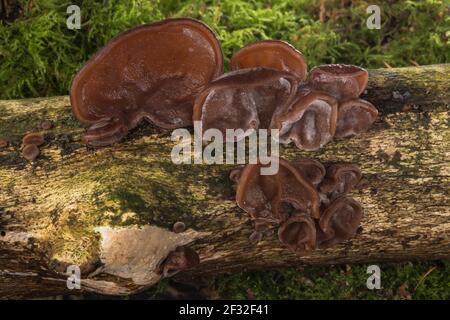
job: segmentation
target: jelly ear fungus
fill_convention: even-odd
[[[278,227],[278,238],[288,249],[299,255],[303,255],[318,247],[328,247],[349,239],[355,235],[360,224],[363,213],[362,207],[353,199],[346,194],[352,191],[359,183],[362,175],[358,167],[354,165],[344,164],[335,164],[326,169],[320,162],[308,159],[302,159],[291,161],[279,159],[279,171],[273,175],[262,175],[260,169],[264,166],[260,164],[249,164],[242,168],[237,168],[231,171],[229,178],[237,184],[236,201],[238,206],[247,212],[254,223],[255,232],[250,236],[251,240],[261,240],[264,232]],[[271,161],[278,161],[272,157]]]
[[[296,92],[298,84],[297,78],[289,73],[260,67],[260,68],[237,70],[226,74],[216,79],[208,85],[204,91],[200,93],[195,102],[192,120],[201,122],[203,131],[213,128],[218,129],[226,138],[226,129],[241,129],[242,133],[234,137],[234,141],[238,141],[250,134],[252,129],[269,128],[272,116],[278,106],[290,103]]]
[[[230,65],[232,70],[260,67],[268,68],[288,72],[294,75],[301,81],[305,80],[307,72],[307,66],[303,54],[287,42],[276,40],[263,40],[247,45],[235,53],[231,59]]]
[[[72,83],[70,94],[73,113],[81,121],[92,126],[85,137],[85,142],[94,146],[108,145],[120,140],[143,120],[147,121],[160,128],[171,129],[192,125],[192,110],[195,98],[207,84],[223,73],[223,58],[220,45],[215,35],[204,23],[191,19],[181,18],[166,20],[133,28],[117,36],[85,64],[75,77]]]
[[[364,69],[353,65],[337,64],[331,64],[329,65],[323,65],[315,67],[310,71],[308,79],[310,84],[314,89],[326,92],[339,100],[355,99],[359,97],[366,87],[368,80],[368,72]]]
[[[280,130],[280,142],[287,144],[293,141],[298,148],[306,150],[316,150],[320,148],[331,140],[335,134],[338,110],[338,104],[336,99],[326,93],[318,91],[308,90],[305,93],[298,95],[293,103],[284,108],[278,108],[274,114],[272,119],[271,128]]]

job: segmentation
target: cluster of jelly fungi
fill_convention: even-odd
[[[237,184],[236,191],[236,201],[238,206],[248,213],[254,224],[255,231],[250,238],[254,240],[261,240],[264,233],[278,227],[278,238],[288,249],[299,255],[303,255],[317,248],[325,248],[342,242],[351,238],[357,233],[363,214],[363,208],[347,194],[356,188],[362,179],[361,171],[356,165],[342,164],[331,165],[327,169],[318,161],[307,159],[288,161],[282,158],[278,159],[273,158],[272,161],[279,161],[279,171],[273,175],[263,175],[260,169],[267,165],[260,164],[249,164],[244,167],[236,168],[230,172],[230,179]]]
[[[367,131],[377,117],[378,111],[372,104],[358,97],[366,87],[368,79],[368,72],[360,67],[349,65],[324,65],[313,68],[308,74],[305,60],[302,54],[289,44],[283,41],[265,40],[248,45],[234,54],[231,60],[232,71],[211,82],[197,98],[194,107],[194,120],[201,121],[202,129],[216,128],[225,133],[225,129],[242,129],[246,134],[233,136],[233,140],[239,140],[252,133],[247,129],[279,129],[279,142],[285,144],[293,143],[299,148],[305,150],[317,150],[335,137],[349,137]]]
[[[179,246],[174,250],[168,254],[168,255],[158,266],[156,271],[164,277],[171,277],[181,271],[194,267],[200,263],[200,259],[196,251],[191,248],[184,246]]]
[[[39,156],[40,152],[39,146],[40,146],[45,143],[45,140],[43,136],[39,133],[32,132],[25,135],[22,140],[22,155],[25,159],[29,161],[33,161]]]
[[[227,140],[239,141],[257,129],[280,129],[279,141],[284,144],[294,143],[298,148],[306,150],[317,150],[335,137],[349,137],[366,131],[376,119],[378,111],[372,104],[359,98],[368,83],[368,72],[358,66],[334,64],[315,67],[308,74],[306,61],[302,53],[286,42],[277,40],[267,40],[255,42],[240,49],[232,56],[230,64],[232,71],[223,75],[223,56],[220,44],[212,30],[202,22],[187,18],[177,18],[139,26],[118,35],[84,65],[73,80],[70,93],[73,112],[78,119],[91,126],[82,140],[92,146],[105,146],[120,141],[144,119],[159,128],[172,129],[191,126],[194,121],[201,121],[203,131],[212,128],[219,130]],[[231,137],[226,138],[226,129],[242,130]]]

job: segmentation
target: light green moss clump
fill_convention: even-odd
[[[0,22],[0,98],[4,99],[58,95],[67,94],[73,76],[85,61],[115,35],[131,27],[171,17],[187,16],[203,20],[216,31],[221,42],[227,64],[232,53],[243,45],[261,39],[280,39],[289,41],[305,54],[310,67],[317,64],[337,62],[358,64],[370,69],[389,65],[395,67],[416,64],[446,63],[450,61],[450,42],[449,38],[450,18],[447,13],[446,0],[424,1],[401,1],[389,2],[378,0],[369,2],[381,6],[382,26],[381,30],[369,30],[366,26],[368,2],[356,1],[349,5],[347,1],[333,0],[325,2],[325,9],[322,13],[323,21],[319,21],[320,2],[313,0],[278,0],[258,1],[236,0],[211,0],[207,1],[185,0],[146,1],[142,0],[80,1],[66,1],[46,0],[29,2],[22,0],[23,12],[14,23]],[[82,21],[81,30],[69,30],[66,26],[66,8],[73,3],[81,7]]]

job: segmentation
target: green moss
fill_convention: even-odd
[[[206,1],[186,0],[173,0],[155,1],[133,0],[89,1],[85,0],[71,1],[41,0],[30,5],[23,0],[23,14],[13,23],[0,22],[0,82],[2,87],[0,98],[34,97],[67,94],[72,77],[85,61],[115,35],[133,26],[175,16],[189,16],[203,20],[216,31],[221,42],[227,65],[233,51],[254,40],[271,38],[287,40],[304,52],[310,67],[318,64],[335,62],[352,63],[371,68],[420,64],[444,63],[450,61],[450,45],[449,34],[450,18],[447,13],[446,2],[442,0],[426,1],[370,1],[382,8],[382,29],[370,30],[365,27],[368,15],[365,10],[369,4],[365,1],[353,2],[351,6],[340,0],[326,1],[323,23],[319,21],[319,0],[276,0],[258,1],[236,0],[210,0]],[[66,28],[66,7],[71,4],[80,5],[82,16],[82,30],[70,30]]]
[[[249,299],[249,292],[257,299],[408,299],[410,294],[411,299],[439,299],[448,300],[450,296],[450,262],[419,262],[413,263],[409,262],[398,264],[381,264],[381,290],[369,290],[366,286],[368,265],[363,265],[320,267],[306,267],[302,270],[288,269],[277,271],[242,273],[229,276],[220,276],[211,281],[210,289],[219,293],[220,298],[229,299]]]

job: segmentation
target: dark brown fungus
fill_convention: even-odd
[[[178,247],[168,255],[161,265],[158,271],[162,273],[164,277],[170,277],[181,271],[194,267],[200,263],[200,259],[196,251],[188,247],[182,246]]]
[[[291,163],[303,176],[307,180],[313,185],[315,186],[319,185],[322,181],[326,173],[325,167],[318,161],[310,159],[300,159],[298,160],[291,161]]]
[[[292,73],[301,80],[304,80],[307,73],[307,66],[304,57],[301,52],[300,52],[287,42],[276,40],[263,40],[247,45],[234,54],[230,63],[232,70],[248,68],[263,67]]]
[[[373,123],[378,115],[378,111],[372,104],[367,101],[360,99],[355,99],[351,100],[348,100],[339,104],[338,111],[338,116],[335,137],[347,137],[359,134],[367,131]]]
[[[297,171],[295,167],[285,160],[280,158],[280,162],[279,171],[277,176],[281,190],[280,195],[280,202],[287,202],[293,205],[296,209],[308,214],[314,218],[318,218],[320,215],[319,209],[320,201],[318,193],[312,184],[301,173]]]
[[[356,188],[362,177],[362,174],[358,166],[350,164],[336,164],[329,167],[327,171],[326,175],[319,188],[321,192],[331,195],[334,197],[337,195],[345,194]]]
[[[29,133],[25,135],[22,140],[22,146],[31,145],[39,146],[45,143],[45,141],[42,135],[38,133]]]
[[[238,206],[245,210],[253,219],[255,223],[255,230],[259,232],[264,231],[284,220],[289,217],[289,208],[306,213],[317,218],[320,216],[319,209],[320,200],[317,192],[314,188],[312,184],[287,161],[283,159],[279,159],[279,169],[277,174],[273,175],[262,175],[260,170],[263,166],[259,164],[249,164],[242,170],[238,184],[236,194],[236,199]],[[271,161],[278,161],[274,159]]]
[[[256,231],[263,231],[271,226],[279,223],[278,217],[274,216],[272,207],[277,205],[278,201],[279,201],[280,189],[279,181],[276,175],[260,175],[261,164],[247,164],[242,170],[236,192],[236,201],[239,207],[246,211],[255,221],[255,227]]]
[[[327,247],[344,241],[356,235],[357,230],[359,227],[363,214],[363,210],[359,203],[350,197],[343,196],[335,199],[323,212],[319,221],[320,230],[318,236],[319,247]]]
[[[316,245],[316,227],[314,221],[308,216],[304,214],[298,214],[291,217],[284,222],[280,227],[278,231],[278,236],[280,241],[292,251],[297,254],[301,255],[306,253],[314,249]]]
[[[298,148],[306,150],[316,150],[320,148],[332,139],[335,133],[337,118],[337,100],[325,93],[317,91],[308,91],[302,94],[299,94],[295,101],[286,108],[281,108],[277,109],[272,119],[271,128],[280,130],[279,138],[281,143],[287,144],[293,141]]]
[[[106,120],[102,120],[92,125],[87,132],[83,137],[83,142],[94,147],[98,147],[112,144],[119,141],[125,137],[128,133],[128,129],[123,120],[117,117],[110,119]]]
[[[361,93],[365,90],[368,80],[368,72],[364,69],[353,65],[337,64],[332,64],[328,65],[324,65],[318,66],[312,69],[309,74],[309,84],[315,89],[324,91],[340,100],[353,99],[358,98]]]
[[[9,143],[8,140],[4,139],[0,139],[0,148],[4,148],[8,146]]]
[[[174,223],[173,227],[173,231],[176,233],[181,233],[185,231],[186,227],[184,223],[180,221],[179,221],[175,223]]]
[[[40,152],[38,147],[34,144],[28,144],[24,146],[22,150],[22,155],[25,159],[29,161],[33,161],[39,156]]]
[[[137,126],[142,120],[146,120],[159,127],[169,129],[192,125],[192,110],[195,98],[207,84],[223,72],[223,59],[220,45],[213,32],[204,23],[191,19],[180,18],[167,20],[134,28],[118,35],[84,65],[73,80],[70,93],[73,112],[79,120],[92,126],[84,140],[88,143],[97,146],[108,145],[121,139],[131,129]]]
[[[326,170],[320,162],[309,159],[302,159],[291,161],[280,159],[271,158],[271,161],[279,161],[279,169],[276,174],[269,176],[262,175],[260,169],[266,165],[258,164],[249,164],[242,168],[236,168],[230,173],[230,178],[237,183],[236,200],[237,204],[249,214],[254,223],[254,231],[249,238],[253,241],[259,241],[266,234],[279,227],[278,232],[279,240],[296,254],[303,255],[316,248],[318,243],[322,247],[327,247],[345,240],[355,235],[360,223],[363,212],[361,206],[354,200],[344,195],[362,183],[361,172],[357,166],[346,164],[334,164]],[[322,189],[319,194],[318,188]]]
[[[256,68],[254,69],[246,69],[230,72],[216,79],[197,97],[194,107],[193,121],[201,121],[203,132],[211,128],[218,129],[225,137],[226,129],[243,129],[242,133],[234,137],[233,141],[239,141],[251,133],[251,129],[269,128],[273,113],[278,106],[289,103],[295,94],[298,83],[297,79],[290,73],[264,68]]]
[[[53,128],[53,122],[49,120],[45,120],[40,123],[40,127],[44,130],[51,130],[49,129]]]

